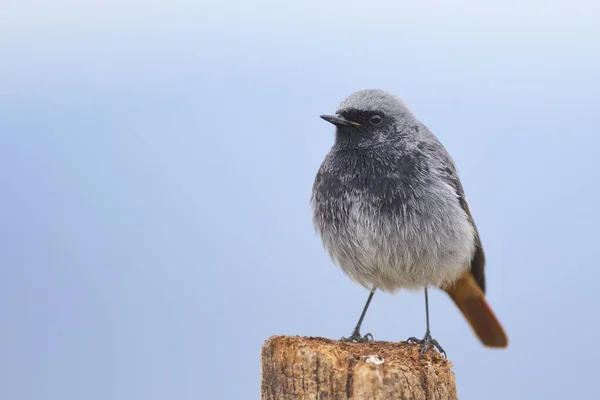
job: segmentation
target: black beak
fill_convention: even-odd
[[[359,126],[361,125],[357,123],[346,119],[343,116],[339,115],[321,115],[320,117],[326,121],[331,123],[337,126]]]

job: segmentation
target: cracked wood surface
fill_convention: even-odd
[[[338,400],[361,399],[370,400],[391,399],[414,400],[457,400],[457,395],[454,374],[451,370],[451,363],[434,350],[430,350],[419,361],[419,348],[416,344],[384,342],[356,343],[344,343],[330,339],[283,336],[273,336],[266,341],[261,352],[262,400],[294,400],[309,399],[324,400],[333,399]]]

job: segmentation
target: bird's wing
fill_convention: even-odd
[[[508,339],[504,330],[485,299],[485,278],[484,273],[485,257],[478,231],[468,206],[462,185],[458,177],[455,167],[450,160],[442,172],[443,178],[454,188],[460,203],[467,215],[474,229],[476,249],[470,264],[470,271],[448,287],[444,288],[463,314],[476,334],[485,346],[503,348],[508,345]]]
[[[463,188],[454,166],[451,162],[445,166],[442,176],[454,189],[458,198],[460,205],[466,213],[473,227],[475,234],[475,252],[470,264],[470,272],[481,289],[485,294],[485,277],[484,273],[485,261],[485,256],[480,237],[478,231],[466,200]]]

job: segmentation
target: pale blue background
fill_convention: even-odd
[[[335,337],[350,334],[367,294],[332,265],[312,227],[309,200],[313,176],[333,141],[333,128],[318,118],[355,90],[377,86],[397,93],[444,142],[456,161],[487,251],[489,300],[511,336],[508,352],[483,349],[446,295],[436,291],[432,297],[432,329],[454,363],[461,399],[563,398],[598,398],[599,257],[600,57],[600,3],[574,1],[482,2],[357,2],[203,1],[3,1],[0,8],[0,399],[255,399],[259,397],[259,351],[264,339],[277,333]],[[377,294],[364,326],[379,339],[396,340],[424,333],[423,295],[403,292],[396,296]]]

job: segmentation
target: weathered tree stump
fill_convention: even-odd
[[[308,399],[326,400],[330,399],[343,400],[384,400],[400,399],[405,400],[457,400],[457,393],[454,374],[451,370],[451,363],[434,350],[430,350],[419,360],[419,348],[416,344],[387,342],[347,343],[327,339],[284,336],[273,336],[266,341],[262,349],[261,357],[262,367],[262,400],[293,400]]]

